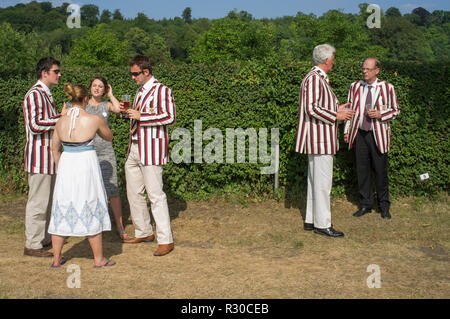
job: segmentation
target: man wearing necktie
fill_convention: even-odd
[[[304,230],[313,231],[317,234],[333,237],[343,237],[344,233],[334,229],[331,222],[330,194],[332,185],[333,167],[333,158],[339,148],[337,136],[338,120],[349,120],[355,112],[345,107],[349,104],[340,105],[329,83],[327,74],[333,69],[335,48],[327,44],[315,46],[313,53],[313,60],[314,66],[302,81],[300,92],[298,129],[296,139],[295,152],[308,154],[307,204],[304,225]]]
[[[51,201],[56,172],[55,165],[51,149],[51,142],[54,127],[61,116],[58,112],[53,100],[50,89],[53,86],[58,84],[61,76],[60,67],[60,62],[51,57],[41,58],[36,67],[36,76],[38,80],[26,94],[23,103],[24,120],[27,139],[24,154],[25,170],[28,174],[29,191],[25,217],[25,229],[26,241],[23,255],[38,257],[51,257],[54,255],[43,248],[51,245],[51,239],[47,231],[51,208]],[[62,113],[67,112],[64,107]]]
[[[171,252],[174,248],[173,238],[170,223],[170,219],[166,195],[163,190],[163,167],[169,160],[168,143],[169,145],[168,126],[175,122],[175,106],[173,96],[170,89],[156,80],[152,75],[152,67],[148,56],[138,55],[131,59],[129,63],[132,79],[140,86],[136,94],[132,108],[126,110],[121,107],[121,112],[126,112],[130,119],[130,136],[125,167],[127,194],[132,219],[135,230],[135,237],[124,241],[124,243],[134,244],[153,241],[155,237],[151,223],[145,195],[146,191],[151,203],[151,208],[156,227],[158,247],[154,254],[156,256],[162,256]]]
[[[397,102],[394,86],[384,81],[380,81],[377,77],[380,71],[380,62],[374,58],[369,58],[364,61],[362,70],[364,80],[351,83],[348,99],[351,104],[351,108],[356,111],[355,116],[345,124],[344,139],[349,145],[349,150],[355,145],[355,154],[360,202],[360,209],[352,215],[359,217],[371,212],[374,202],[374,198],[371,185],[371,168],[375,169],[376,187],[378,205],[382,218],[391,219],[388,183],[388,152],[390,148],[390,121],[396,118],[400,112]]]

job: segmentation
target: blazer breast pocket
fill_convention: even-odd
[[[156,107],[153,102],[152,104],[153,98],[153,96],[147,100],[143,110],[144,113],[155,114],[156,114]]]

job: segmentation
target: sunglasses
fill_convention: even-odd
[[[138,72],[130,72],[131,76],[135,76],[136,77],[141,74],[145,72],[143,71],[148,71],[148,69],[143,69],[142,71]]]
[[[50,73],[52,71],[56,74],[60,74],[60,72],[61,74],[60,69],[55,69],[57,70],[49,70]]]

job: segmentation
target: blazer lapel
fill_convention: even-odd
[[[374,106],[378,104],[378,100],[380,97],[381,87],[381,83],[378,83],[376,87],[375,95],[374,95],[375,97],[374,102]]]
[[[140,100],[138,109],[142,112],[146,111],[145,110],[145,106],[153,100],[154,94],[155,91],[158,83],[155,81],[150,89]]]
[[[361,81],[359,81],[356,85],[355,89],[354,98],[353,104],[355,105],[355,114],[353,118],[353,122],[356,123],[360,122],[359,121],[360,113],[359,108],[360,110],[360,106],[361,96],[362,96],[364,87],[363,86]]]
[[[361,97],[363,93],[363,89],[362,82],[360,81],[356,84],[354,96],[354,100],[353,102],[355,106],[355,109],[358,111],[360,107],[360,103]]]
[[[384,82],[380,81],[377,83],[376,92],[375,90],[374,108],[378,108],[381,112],[381,109],[383,104],[383,100],[380,101],[380,97],[382,99],[381,93]]]
[[[47,107],[47,109],[51,116],[57,115],[56,114],[57,112],[56,107],[54,103],[45,90],[41,85],[36,86],[41,93],[44,98],[45,102],[44,107]]]

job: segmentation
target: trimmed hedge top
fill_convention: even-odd
[[[309,62],[284,64],[272,57],[261,62],[252,61],[235,63],[163,65],[154,66],[155,77],[173,90],[176,107],[176,123],[170,127],[169,135],[179,127],[189,130],[191,138],[191,154],[182,154],[191,158],[191,163],[169,163],[164,170],[165,187],[170,195],[186,199],[197,198],[206,198],[213,194],[240,191],[258,196],[273,193],[273,175],[262,175],[260,169],[269,165],[262,163],[248,163],[248,141],[246,145],[247,162],[227,164],[225,145],[226,128],[254,128],[258,133],[260,128],[268,128],[268,145],[270,146],[270,128],[279,128],[280,184],[287,194],[295,195],[306,191],[307,160],[305,156],[293,152],[298,116],[298,98],[301,81],[312,66]],[[449,144],[448,133],[450,89],[448,83],[450,65],[436,64],[385,63],[379,78],[395,85],[401,115],[391,123],[392,134],[389,175],[391,194],[396,195],[420,195],[433,194],[449,190]],[[25,94],[35,81],[31,74],[28,78],[16,77],[0,80],[0,94],[2,98],[0,109],[0,193],[15,191],[26,191],[27,185],[26,175],[23,169],[23,151],[25,143],[22,103]],[[135,94],[137,87],[130,78],[128,68],[110,68],[101,69],[73,68],[63,68],[60,84],[51,90],[59,110],[66,99],[63,92],[63,82],[88,84],[94,75],[102,75],[111,83],[114,94],[118,99],[123,94]],[[333,195],[356,195],[356,176],[353,151],[348,151],[343,139],[343,123],[339,123],[340,150],[336,156],[333,175]],[[194,163],[194,124],[195,120],[201,120],[202,136],[208,128],[217,128],[223,135],[223,161],[218,163]],[[361,62],[338,60],[329,76],[332,86],[341,104],[346,102],[349,87],[352,82],[361,78]],[[112,115],[111,128],[114,134],[113,143],[118,163],[119,184],[121,191],[125,192],[124,165],[128,140],[129,122]],[[208,140],[203,135],[202,142],[203,152],[215,139]],[[419,175],[427,172],[431,178],[423,182],[419,181]],[[169,153],[181,140],[171,139]]]

